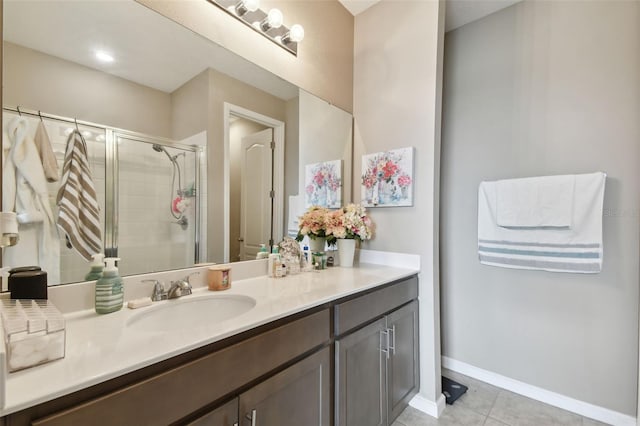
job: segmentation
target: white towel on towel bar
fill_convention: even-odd
[[[572,223],[572,216],[574,196],[575,175],[563,175],[501,180],[496,182],[497,197],[496,202],[496,221],[498,226],[518,228],[523,227],[570,227]]]
[[[602,225],[603,204],[606,174],[600,172],[595,173],[575,175],[574,196],[570,228],[537,227],[509,228],[497,226],[497,182],[482,182],[479,187],[478,210],[478,247],[480,263],[484,264],[509,268],[544,270],[558,272],[597,273],[602,269],[603,252]]]

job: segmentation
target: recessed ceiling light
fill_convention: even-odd
[[[114,61],[114,57],[108,53],[103,51],[96,51],[95,56],[97,59],[103,62],[112,62]]]

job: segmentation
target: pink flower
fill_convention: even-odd
[[[383,172],[383,177],[386,181],[387,180],[391,179],[398,171],[398,166],[391,161],[389,159],[385,164],[382,170]]]
[[[408,187],[411,183],[411,178],[406,174],[404,174],[398,177],[398,185],[401,187]]]
[[[308,185],[306,188],[306,193],[308,194],[312,194],[314,191],[314,186],[312,185]]]

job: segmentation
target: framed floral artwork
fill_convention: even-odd
[[[362,155],[361,197],[361,204],[367,207],[413,206],[413,146],[389,151]]]
[[[342,160],[335,160],[305,165],[305,207],[317,206],[329,208],[339,208],[342,204]]]

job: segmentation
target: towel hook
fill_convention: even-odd
[[[77,131],[79,131],[77,120],[77,118],[74,118],[75,126]]]
[[[43,118],[41,114],[41,112],[42,111],[38,110],[38,115],[40,118],[41,122],[43,122]]]
[[[16,108],[19,115],[20,116],[22,116],[22,114],[20,110],[20,108],[18,105]]]

